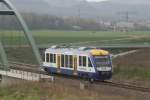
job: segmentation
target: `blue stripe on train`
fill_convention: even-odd
[[[44,67],[47,68],[47,72],[50,73],[57,73],[57,68],[51,67]]]
[[[96,73],[92,73],[80,71],[78,71],[77,74],[78,76],[83,77],[96,78],[97,73],[96,75]],[[69,75],[73,75],[74,71],[73,70],[65,69],[60,69],[60,73],[62,74]],[[57,68],[51,67],[44,67],[47,68],[47,72],[50,73],[57,73]]]
[[[99,72],[93,73],[86,72],[80,71],[79,71],[77,72],[79,77],[81,77],[92,78],[96,80],[100,80],[109,79],[104,75],[103,77],[102,74],[98,73]],[[62,74],[69,75],[73,75],[73,70],[65,69],[60,69],[60,73]],[[44,67],[47,68],[48,73],[57,73],[57,68],[51,67]]]
[[[65,69],[60,69],[60,73],[67,75],[73,75],[73,70]]]
[[[65,69],[60,69],[60,73],[62,74],[69,75],[73,75],[73,70]],[[57,68],[51,67],[44,67],[46,68],[48,73],[57,73]]]

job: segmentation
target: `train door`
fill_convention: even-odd
[[[75,75],[77,75],[77,56],[74,56],[73,59],[74,72]]]
[[[61,59],[61,58],[60,54],[57,54],[57,68],[58,70],[56,71],[60,72],[61,61],[60,63]]]

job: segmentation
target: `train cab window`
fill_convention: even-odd
[[[80,66],[86,67],[86,61],[87,63],[86,58],[88,57],[84,56],[79,56],[79,66]]]
[[[92,64],[90,59],[88,57],[88,67],[92,67]]]
[[[46,62],[49,62],[50,59],[49,54],[48,52],[46,55]]]

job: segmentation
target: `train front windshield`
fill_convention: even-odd
[[[111,60],[110,56],[94,56],[96,66],[98,71],[111,71],[112,67],[111,69]]]

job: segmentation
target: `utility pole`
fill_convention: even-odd
[[[131,21],[130,20],[130,16],[133,15],[135,15],[137,13],[135,12],[123,11],[122,12],[118,12],[117,15],[119,15],[123,18],[120,20],[123,20],[127,22]]]
[[[136,12],[123,11],[121,12],[116,13],[121,16],[120,18],[120,22],[121,22],[125,24],[124,27],[123,26],[121,30],[126,31],[130,30],[129,29],[129,26],[126,26],[129,24],[130,20],[130,15],[134,15],[135,13]],[[118,28],[119,28],[119,27],[118,26]]]

